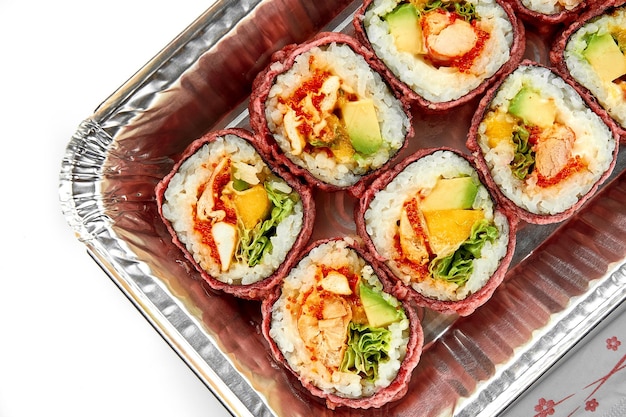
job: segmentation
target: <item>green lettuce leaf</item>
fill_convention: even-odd
[[[510,165],[514,176],[523,181],[533,170],[535,162],[535,154],[532,150],[529,141],[530,134],[526,128],[520,126],[515,131],[512,138],[516,149],[515,150],[514,158]]]
[[[435,1],[430,1],[425,5],[421,11],[417,6],[416,8],[419,14],[426,13],[439,9],[450,12],[455,12],[466,21],[469,22],[480,19],[475,9],[475,5],[471,3],[462,0],[449,2],[451,1],[433,0]]]
[[[378,364],[388,358],[391,340],[391,332],[384,328],[374,328],[368,325],[351,322],[348,329],[348,344],[340,368],[341,372],[350,372],[357,373],[367,380],[372,381],[376,380],[378,373]]]
[[[485,219],[476,222],[473,226],[469,238],[453,253],[444,257],[439,257],[432,261],[429,267],[431,275],[436,278],[443,279],[450,282],[455,283],[460,286],[466,283],[473,271],[473,260],[480,257],[482,249],[487,241],[493,242],[498,237],[498,230],[494,224]]]
[[[254,229],[248,230],[242,227],[238,253],[238,258],[248,263],[251,267],[260,263],[265,253],[271,253],[272,247],[270,237],[274,235],[276,226],[284,219],[292,213],[297,200],[297,195],[295,192],[287,193],[277,190],[271,182],[267,181],[264,185],[273,207],[271,211],[270,218],[262,222],[257,223]]]

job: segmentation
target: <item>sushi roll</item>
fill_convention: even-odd
[[[626,48],[626,1],[618,1],[598,2],[568,28],[559,34],[550,51],[550,60],[552,64],[563,77],[574,81],[579,88],[582,95],[596,100],[617,126],[622,142],[626,139],[626,59],[624,55]]]
[[[473,118],[467,142],[467,146],[477,158],[479,168],[483,170],[493,191],[501,196],[503,204],[528,223],[544,224],[559,222],[570,216],[592,195],[611,172],[615,164],[619,144],[616,134],[589,106],[571,85],[550,69],[530,61],[524,61],[522,65],[506,77],[483,98]]]
[[[306,245],[311,235],[315,213],[311,192],[287,173],[271,168],[262,154],[255,147],[255,139],[248,131],[241,129],[227,129],[209,133],[190,144],[172,170],[156,187],[158,210],[173,240],[212,288],[246,299],[258,299],[267,294],[291,265],[291,261],[300,249]]]
[[[421,150],[409,157],[395,168],[379,177],[360,201],[355,214],[357,230],[368,248],[415,300],[417,304],[444,313],[456,313],[465,317],[488,300],[503,279],[511,260],[515,246],[516,221],[493,199],[469,156],[449,148]]]
[[[276,159],[313,186],[326,191],[346,190],[356,195],[373,173],[389,164],[406,143],[406,138],[413,133],[410,113],[386,83],[384,75],[370,65],[371,54],[352,37],[339,33],[323,33],[303,44],[287,46],[273,56],[272,63],[255,78],[250,101],[250,125],[266,142],[266,146]]]
[[[522,58],[525,46],[525,33],[523,25],[516,18],[510,5],[496,0],[456,0],[452,1],[430,0],[366,0],[354,15],[353,24],[358,38],[366,45],[370,47],[395,76],[394,85],[410,102],[415,102],[423,108],[436,111],[449,109],[469,101],[484,91],[495,78],[517,65]]]
[[[586,8],[589,4],[594,3],[594,0],[509,0],[515,10],[524,21],[532,25],[541,32],[556,24],[566,24],[577,18]]]
[[[292,373],[311,394],[325,400],[328,408],[345,407],[360,409],[377,408],[405,396],[412,372],[419,360],[423,344],[423,332],[415,311],[408,302],[398,298],[387,288],[386,279],[369,257],[350,238],[321,240],[314,242],[272,295],[262,302],[263,333],[276,360]]]

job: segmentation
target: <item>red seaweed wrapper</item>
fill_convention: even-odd
[[[517,222],[492,197],[471,157],[451,148],[420,150],[374,181],[355,209],[357,231],[378,261],[383,263],[390,276],[395,277],[397,284],[415,299],[417,304],[444,313],[456,313],[465,317],[487,301],[504,278],[514,253]]]
[[[412,373],[420,358],[423,345],[423,331],[416,313],[410,302],[397,297],[390,286],[387,278],[367,253],[362,251],[351,238],[337,239],[316,240],[309,248],[271,296],[262,302],[263,324],[262,330],[276,360],[300,381],[303,387],[315,396],[325,400],[328,408],[345,407],[361,409],[377,408],[405,396]]]
[[[512,5],[517,14],[526,22],[537,28],[540,32],[545,31],[545,26],[550,26],[560,24],[568,24],[575,20],[589,6],[597,2],[594,0],[508,0]]]
[[[619,143],[617,135],[593,109],[594,104],[583,99],[576,89],[551,69],[526,59],[515,71],[505,77],[485,95],[474,115],[467,142],[467,146],[477,159],[477,166],[484,172],[488,184],[506,206],[524,221],[539,224],[555,223],[567,219],[586,201],[593,196],[600,184],[604,182],[615,166]]]
[[[390,164],[406,144],[413,131],[409,107],[396,97],[386,80],[386,73],[369,64],[377,62],[371,53],[353,38],[344,34],[323,32],[306,43],[288,45],[273,55],[271,63],[255,77],[249,106],[251,127],[266,141],[265,145],[277,161],[310,184],[324,191],[345,190],[358,196],[373,175]]]
[[[569,26],[558,35],[550,51],[550,60],[561,76],[574,82],[581,95],[589,101],[597,101],[615,124],[622,142],[626,141],[626,59],[623,54],[626,49],[626,8],[624,0],[595,3],[575,22]]]
[[[394,85],[407,99],[430,111],[444,111],[467,102],[484,92],[493,81],[516,66],[521,61],[525,47],[525,31],[509,4],[494,0],[458,0],[447,2],[432,0],[413,2],[398,0],[365,0],[354,16],[353,22],[357,38],[374,51],[377,56],[395,76]]]
[[[220,290],[244,299],[261,299],[272,289],[290,267],[298,253],[307,243],[311,235],[315,214],[311,190],[288,174],[268,165],[266,156],[255,146],[255,138],[247,130],[234,128],[211,132],[191,143],[171,171],[156,187],[158,210],[175,243],[213,289]]]

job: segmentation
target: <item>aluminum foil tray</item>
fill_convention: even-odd
[[[60,173],[60,201],[68,222],[93,258],[172,347],[234,415],[271,416],[354,415],[350,410],[341,409],[331,412],[274,363],[260,331],[260,304],[214,292],[206,285],[172,242],[157,213],[154,188],[186,146],[205,132],[229,126],[249,128],[246,107],[253,77],[266,65],[272,52],[288,43],[301,42],[323,29],[352,33],[351,16],[360,3],[343,0],[219,0],[97,108],[91,117],[83,121],[69,142]],[[447,316],[420,310],[425,332],[425,351],[414,373],[407,397],[383,408],[357,414],[377,416],[453,415],[457,416],[494,415],[503,410],[626,298],[626,173],[626,157],[622,149],[614,175],[593,200],[567,222],[551,226],[521,225],[516,253],[508,275],[491,300],[469,317]],[[416,138],[407,153],[421,147],[446,145],[462,149],[475,101],[449,113],[429,117],[415,112]],[[351,198],[342,193],[316,195],[318,214],[313,238],[354,233]],[[547,63],[546,44],[528,27],[526,57]]]

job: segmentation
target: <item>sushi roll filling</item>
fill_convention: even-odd
[[[384,361],[388,356],[391,333],[384,326],[401,319],[401,313],[381,298],[382,302],[390,312],[387,317],[374,323],[376,327],[372,326],[365,309],[363,297],[381,297],[378,293],[361,282],[359,276],[351,272],[346,267],[337,270],[324,266],[316,270],[316,285],[299,294],[293,303],[297,310],[296,314],[299,333],[312,358],[330,371],[351,372],[370,380],[376,380],[378,361]]]
[[[343,80],[331,71],[318,65],[313,55],[309,59],[312,74],[289,96],[278,100],[284,112],[283,120],[285,132],[291,148],[291,153],[296,156],[304,153],[315,154],[321,152],[333,157],[340,163],[350,165],[352,169],[356,168],[359,157],[375,153],[382,146],[383,142],[374,104],[371,99],[360,99],[353,89]]]
[[[424,1],[420,0],[400,3],[393,11],[383,16],[387,23],[395,45],[399,52],[406,52],[422,59],[437,68],[442,67],[452,67],[461,72],[470,72],[475,60],[481,55],[490,34],[478,25],[480,19],[473,4],[463,0],[447,2],[439,0]]]
[[[325,392],[331,392],[346,398],[356,398],[373,395],[375,391],[390,384],[393,379],[403,358],[408,337],[409,321],[401,303],[393,296],[384,292],[382,284],[371,266],[342,242],[330,242],[317,247],[288,275],[283,284],[281,296],[274,305],[271,334],[285,356],[289,365],[305,380],[310,381]]]
[[[440,280],[458,287],[464,285],[473,273],[473,261],[480,258],[482,249],[487,241],[493,242],[498,238],[499,232],[493,221],[486,219],[484,209],[473,208],[478,188],[470,177],[457,177],[455,178],[440,178],[433,189],[429,191],[423,190],[404,201],[394,240],[395,244],[394,260],[398,268],[410,277],[411,282],[422,282],[432,280]]]
[[[626,8],[620,7],[603,14],[585,23],[570,36],[562,54],[567,70],[574,79],[590,91],[602,106],[622,127],[626,126],[626,107],[625,103],[626,91],[626,29]]]
[[[213,166],[213,171],[207,182],[198,186],[198,200],[194,212],[194,230],[202,236],[202,242],[210,248],[210,253],[215,262],[219,264],[222,272],[227,271],[233,260],[245,263],[252,267],[260,263],[265,253],[273,251],[270,237],[274,235],[277,224],[294,211],[294,207],[299,197],[288,185],[274,175],[266,166],[260,167],[241,161],[233,161],[230,157],[225,157]]]
[[[238,136],[237,132],[224,131],[223,135],[208,136],[200,139],[191,146],[163,184],[161,214],[171,227],[170,231],[201,273],[206,273],[212,279],[233,286],[254,284],[272,276],[284,261],[303,230],[304,210],[307,200],[295,184],[271,169],[246,136]]]
[[[363,212],[365,233],[394,276],[425,299],[443,301],[461,301],[480,291],[498,269],[508,250],[510,233],[509,219],[504,212],[498,209],[486,186],[482,184],[479,174],[469,160],[453,151],[443,149],[416,156],[396,175],[382,187],[375,193]]]
[[[509,154],[509,166],[514,176],[518,179],[542,188],[552,187],[579,172],[587,170],[588,162],[580,155],[574,153],[576,135],[573,130],[558,120],[558,111],[553,99],[549,97],[542,97],[538,90],[524,85],[511,101],[507,111],[502,107],[488,111],[484,119],[485,131],[489,147],[502,149],[503,154]]]
[[[365,176],[382,167],[401,149],[411,128],[410,119],[402,103],[384,81],[383,77],[370,66],[364,57],[355,51],[350,44],[331,42],[323,45],[316,46],[296,55],[292,64],[275,77],[264,104],[267,127],[281,151],[292,164],[307,170],[315,183],[322,182],[331,186],[340,188],[353,186]]]
[[[416,94],[411,97],[421,99],[429,107],[442,109],[470,98],[492,77],[521,57],[519,42],[523,36],[516,22],[509,17],[509,9],[494,0],[460,0],[448,1],[426,0],[373,0],[354,24],[377,55],[402,84],[402,88],[408,88]]]
[[[486,98],[483,109],[478,116],[481,120],[476,126],[476,143],[467,142],[474,150],[480,152],[494,184],[506,199],[505,204],[513,204],[520,209],[518,213],[526,222],[556,222],[572,213],[580,203],[585,201],[614,165],[617,141],[610,127],[586,103],[573,87],[549,68],[527,61],[504,79]]]

